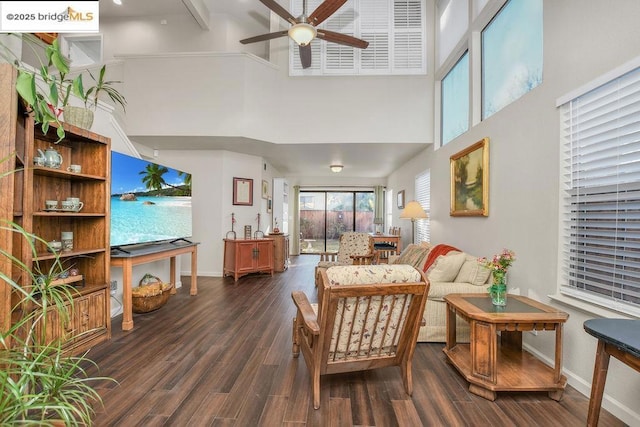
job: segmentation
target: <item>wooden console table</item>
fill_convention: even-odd
[[[566,378],[562,373],[562,336],[563,324],[568,320],[568,314],[524,296],[508,295],[507,305],[503,307],[494,306],[487,294],[450,294],[444,297],[447,304],[447,317],[446,322],[447,334],[444,352],[451,363],[470,383],[469,391],[492,401],[497,397],[497,391],[547,391],[551,399],[560,400],[566,385]],[[550,367],[522,349],[522,331],[546,331],[555,331],[555,367]],[[456,315],[460,316],[470,324],[471,336],[469,344],[457,344],[456,339]]]
[[[132,266],[170,258],[170,280],[173,285],[172,293],[175,293],[176,275],[176,256],[184,254],[191,253],[191,280],[190,295],[197,295],[197,247],[198,243],[178,241],[165,243],[144,245],[143,246],[123,249],[113,249],[111,253],[111,258],[110,265],[113,267],[121,267],[123,270],[123,313],[122,330],[133,330],[132,301]]]
[[[224,239],[223,277],[228,275],[232,275],[236,284],[240,277],[252,273],[264,272],[273,275],[274,271],[274,238],[263,238],[261,239]]]
[[[587,422],[588,427],[597,427],[608,368],[610,356],[614,357],[637,371],[640,371],[640,320],[614,319],[607,318],[586,320],[583,325],[586,332],[598,339],[594,371],[591,390]]]

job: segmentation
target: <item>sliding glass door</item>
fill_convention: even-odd
[[[325,251],[337,251],[340,235],[347,231],[374,232],[374,193],[369,191],[300,191],[300,253],[317,253]]]

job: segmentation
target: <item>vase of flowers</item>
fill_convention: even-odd
[[[480,258],[479,261],[482,265],[491,270],[492,274],[492,284],[488,288],[489,293],[493,304],[497,306],[505,306],[507,301],[507,295],[506,276],[507,270],[515,260],[515,254],[512,250],[504,249],[501,253],[497,254],[490,260],[486,258]]]

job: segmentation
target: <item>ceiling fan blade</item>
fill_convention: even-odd
[[[315,26],[316,26],[322,23],[343,5],[345,4],[347,0],[326,0],[318,6],[308,17],[307,22]]]
[[[288,30],[283,30],[285,31],[282,31],[271,33],[264,34],[245,39],[241,40],[240,39],[240,43],[245,44],[268,40],[288,35]]]
[[[363,49],[368,48],[369,42],[344,34],[322,29],[317,29],[317,38],[322,39],[326,41],[349,46]]]
[[[278,15],[292,24],[296,24],[297,22],[296,18],[292,15],[290,13],[274,0],[259,0],[267,7]]]
[[[303,69],[309,68],[311,65],[312,57],[312,53],[311,46],[312,45],[308,44],[304,46],[299,46],[299,53],[301,62]]]

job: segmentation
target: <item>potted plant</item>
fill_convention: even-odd
[[[16,90],[27,106],[27,110],[34,115],[35,122],[41,124],[42,131],[46,134],[51,125],[55,125],[58,138],[62,140],[65,134],[61,121],[61,116],[64,111],[64,118],[66,122],[89,130],[93,121],[93,112],[97,107],[99,97],[105,94],[115,103],[125,108],[126,99],[113,85],[122,82],[105,80],[106,65],[102,66],[96,79],[90,71],[85,70],[90,76],[94,84],[85,89],[83,85],[83,78],[81,73],[72,79],[66,77],[70,73],[69,61],[62,53],[58,39],[43,48],[46,59],[46,64],[41,60],[37,50],[42,47],[41,42],[31,34],[18,34],[9,33],[7,37],[21,37],[32,50],[40,62],[40,66],[37,70],[25,64],[13,52],[9,47],[0,41],[0,58],[14,65],[18,71]],[[76,107],[69,105],[71,92],[84,102],[85,107]],[[86,118],[80,121],[76,120],[78,116]]]
[[[71,82],[72,92],[84,102],[84,108],[67,105],[64,114],[64,118],[67,123],[72,124],[85,129],[89,129],[93,122],[94,112],[96,109],[101,95],[106,95],[112,100],[114,104],[119,104],[125,111],[126,103],[126,99],[114,86],[114,84],[123,83],[120,81],[110,80],[105,80],[106,64],[100,68],[97,79],[91,71],[86,70],[94,83],[85,90],[83,83],[82,74],[78,76]]]
[[[73,309],[73,287],[55,281],[65,269],[58,255],[46,270],[37,261],[32,265],[27,265],[5,248],[0,248],[0,256],[10,260],[12,271],[0,271],[0,279],[10,287],[12,296],[11,324],[7,330],[0,331],[0,425],[54,425],[58,424],[85,426],[91,425],[95,403],[101,404],[101,397],[92,386],[94,382],[113,379],[90,376],[88,370],[94,364],[86,355],[74,356],[69,354],[69,345],[76,337],[72,332],[65,336],[53,338],[54,319],[59,318],[64,322],[70,320],[69,314]],[[20,240],[22,245],[32,251],[36,260],[35,242],[46,244],[42,239],[29,233],[17,224],[0,218],[0,231],[13,235],[14,242]],[[20,282],[14,277],[21,277]]]
[[[65,134],[60,118],[62,111],[60,104],[64,105],[69,99],[69,89],[73,86],[65,77],[69,70],[68,60],[64,57],[56,40],[50,45],[44,46],[44,52],[47,59],[46,64],[41,61],[38,51],[42,46],[35,36],[28,34],[18,34],[10,33],[5,36],[17,38],[33,51],[40,64],[38,69],[31,67],[18,58],[10,47],[0,40],[0,58],[14,66],[18,71],[18,76],[16,82],[16,90],[25,103],[28,112],[33,114],[35,122],[41,124],[42,131],[46,134],[51,125],[55,125],[58,138],[62,140]]]

